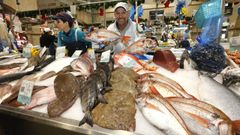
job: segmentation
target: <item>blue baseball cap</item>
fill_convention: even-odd
[[[54,20],[62,20],[64,22],[68,22],[69,24],[73,24],[74,20],[72,17],[72,15],[71,17],[68,13],[64,12],[59,12],[61,13],[57,13],[54,17],[51,18]]]

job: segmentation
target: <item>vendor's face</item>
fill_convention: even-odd
[[[63,30],[67,27],[69,27],[68,24],[68,22],[63,22],[62,20],[58,19],[59,20],[55,20],[55,25],[58,29]]]
[[[116,9],[114,13],[116,20],[118,24],[127,24],[129,16],[129,14],[124,8],[120,7]]]

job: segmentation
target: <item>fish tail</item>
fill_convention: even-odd
[[[232,122],[233,126],[233,127],[238,135],[239,133],[240,135],[240,120],[236,120]]]
[[[107,104],[108,102],[107,101],[101,93],[99,91],[98,96],[98,101],[101,103]]]
[[[121,40],[124,44],[128,44],[129,41],[131,37],[129,36],[123,36],[122,35]]]
[[[93,127],[93,122],[91,114],[90,110],[89,112],[88,110],[85,114],[84,118],[79,122],[79,126],[84,125],[82,124],[86,123],[92,127]]]

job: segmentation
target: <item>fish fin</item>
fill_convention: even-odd
[[[153,110],[162,111],[154,105],[149,103],[145,106],[148,108],[155,109]]]
[[[100,103],[107,104],[108,102],[107,101],[101,93],[98,93],[98,100]]]
[[[202,126],[206,128],[210,127],[209,126],[209,122],[205,119],[199,116],[198,116],[195,114],[188,112],[186,112],[189,116],[195,120],[196,120],[197,123]]]
[[[124,44],[128,44],[131,37],[129,36],[123,36],[122,35],[121,40]]]
[[[91,114],[90,110],[89,112],[88,110],[85,114],[84,118],[79,122],[79,126],[84,125],[82,124],[86,123],[92,127],[93,127],[93,122]]]
[[[240,120],[236,120],[232,122],[233,126],[233,127],[238,135],[239,133],[240,135]]]

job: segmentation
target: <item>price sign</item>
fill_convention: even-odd
[[[34,84],[34,83],[30,81],[24,80],[22,83],[22,84],[20,88],[17,101],[21,103],[26,105],[30,104],[32,93],[33,88]]]

